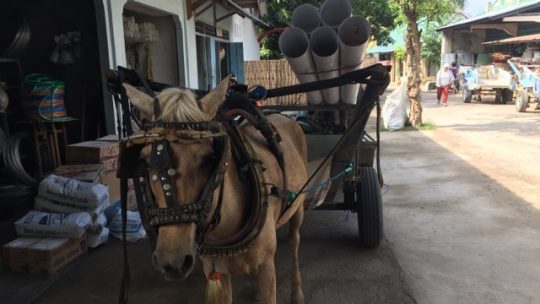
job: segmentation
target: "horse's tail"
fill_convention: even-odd
[[[207,283],[206,298],[206,304],[223,304],[223,300],[226,296],[225,294],[225,290],[221,281],[221,275],[216,272],[211,272],[208,277]]]

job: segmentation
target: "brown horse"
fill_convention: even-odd
[[[207,293],[206,303],[232,303],[231,275],[248,274],[256,277],[258,284],[258,300],[262,303],[276,303],[276,278],[274,260],[277,243],[275,230],[289,222],[289,232],[288,236],[293,260],[291,277],[292,291],[291,298],[293,303],[304,303],[304,298],[301,287],[301,277],[298,260],[298,253],[300,238],[300,228],[304,215],[303,195],[300,195],[291,207],[280,217],[282,201],[279,197],[268,196],[268,211],[260,232],[248,250],[235,256],[216,257],[199,254],[206,274],[215,271],[221,274],[221,288]],[[215,153],[211,139],[197,140],[179,140],[170,143],[171,157],[175,160],[174,195],[178,202],[194,202],[208,182],[211,170],[207,160]],[[196,236],[196,225],[192,223],[183,223],[159,226],[156,246],[153,255],[153,265],[168,279],[185,279],[193,270],[198,248]],[[228,77],[216,89],[197,101],[191,91],[173,88],[166,89],[157,95],[161,109],[161,117],[164,122],[192,122],[211,121],[224,101],[228,83]],[[221,213],[221,220],[214,230],[207,232],[204,236],[205,240],[220,240],[235,234],[242,228],[250,201],[249,194],[251,190],[246,188],[246,183],[240,175],[235,159],[231,158],[230,163],[223,176],[223,187]],[[268,119],[277,131],[281,138],[279,145],[283,152],[286,174],[288,183],[284,188],[292,191],[299,191],[307,179],[307,150],[305,137],[300,127],[293,121],[281,115],[269,115]],[[240,126],[241,133],[252,146],[257,159],[262,161],[266,170],[262,173],[267,184],[283,185],[283,175],[277,159],[269,149],[263,136],[251,124],[247,123]],[[131,101],[143,116],[153,119],[153,99],[144,93],[129,85],[124,85]],[[151,189],[160,208],[167,208],[162,188],[158,181],[151,181]],[[151,147],[146,145],[141,152],[141,158],[150,159]],[[216,209],[218,190],[214,191],[211,208]],[[213,284],[210,278],[207,285]]]

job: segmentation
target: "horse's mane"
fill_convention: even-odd
[[[162,120],[165,122],[201,122],[210,120],[207,114],[201,110],[193,92],[187,89],[173,88],[167,88],[157,95],[160,104],[162,115]]]

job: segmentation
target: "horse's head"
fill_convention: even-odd
[[[156,205],[161,209],[170,208],[171,202],[180,205],[188,205],[200,201],[201,195],[206,189],[219,157],[214,138],[201,136],[204,132],[189,130],[187,135],[195,133],[194,139],[179,138],[167,141],[167,152],[170,160],[162,172],[166,172],[166,176],[151,166],[153,159],[164,148],[149,144],[142,148],[140,157],[144,159],[149,164],[148,171],[150,188],[154,195]],[[190,274],[194,267],[198,244],[198,224],[196,220],[191,221],[186,220],[178,222],[166,222],[155,225],[158,229],[157,241],[153,257],[153,265],[169,279],[184,279]],[[171,123],[187,123],[211,121],[225,98],[228,82],[228,77],[214,90],[197,101],[192,91],[175,88],[166,89],[157,95],[161,110],[161,121]],[[142,116],[154,120],[153,98],[129,85],[123,84],[133,105],[138,108]],[[162,182],[166,179],[172,184]],[[167,196],[174,198],[171,201]]]

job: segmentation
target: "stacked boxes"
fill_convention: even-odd
[[[116,171],[118,167],[118,158],[119,150],[118,137],[115,135],[109,135],[93,141],[88,141],[66,146],[66,163],[71,165],[74,164],[82,164],[86,165],[95,164],[102,164],[103,168],[100,174],[100,182],[109,187],[109,197],[111,204],[120,200],[120,182],[116,175]],[[131,211],[136,209],[136,201],[132,183],[128,193],[128,207]]]
[[[11,271],[19,272],[40,273],[52,274],[58,271],[69,263],[85,253],[87,249],[86,238],[77,239],[63,238],[50,238],[24,237],[15,240],[3,246],[3,256],[5,264]]]

